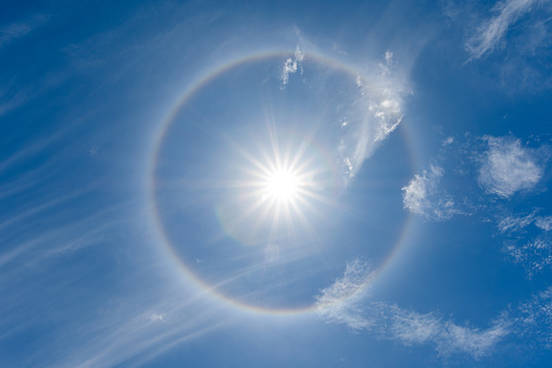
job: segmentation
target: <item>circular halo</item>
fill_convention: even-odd
[[[285,51],[272,51],[255,53],[231,60],[204,74],[188,87],[162,122],[154,138],[153,150],[148,165],[148,202],[152,208],[150,213],[164,250],[168,253],[179,268],[193,284],[217,300],[240,310],[257,313],[275,315],[292,315],[316,311],[316,303],[296,308],[273,308],[251,304],[233,298],[220,291],[217,285],[209,284],[197,275],[183,260],[168,236],[162,223],[156,196],[156,181],[155,172],[161,147],[167,132],[173,123],[177,114],[187,103],[191,97],[216,78],[246,63],[278,57],[286,58],[293,54],[292,50]],[[264,189],[268,196],[293,196],[298,186],[291,173],[283,169],[266,178]],[[412,217],[409,213],[404,221],[397,240],[386,257],[373,272],[371,277],[363,286],[373,283],[376,278],[387,266],[396,255],[404,242],[412,221]],[[338,60],[307,51],[304,57],[356,77],[364,75],[359,71]],[[409,158],[409,165],[411,169],[415,166],[413,161],[414,152],[409,141],[409,137],[405,136],[406,147],[410,153]]]

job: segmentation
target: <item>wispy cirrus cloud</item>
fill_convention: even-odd
[[[366,262],[357,259],[347,265],[343,277],[337,280],[330,286],[322,290],[321,294],[317,298],[317,312],[325,319],[331,322],[344,324],[356,330],[360,330],[365,329],[373,325],[372,321],[362,315],[358,304],[366,297],[367,287],[374,276]]]
[[[347,101],[342,104],[336,104],[335,114],[328,123],[337,125],[340,129],[337,144],[337,155],[344,175],[343,184],[347,185],[357,174],[365,160],[370,157],[383,141],[398,128],[403,120],[403,97],[412,92],[407,86],[406,78],[398,70],[399,65],[392,51],[388,50],[382,56],[381,60],[373,61],[372,67],[362,70],[352,78],[349,85],[339,92],[347,96]],[[307,65],[305,57],[308,53],[308,48],[305,52],[301,46],[297,46],[294,53],[283,61],[280,77],[281,88],[285,90],[293,74],[302,74]]]
[[[438,355],[444,358],[454,354],[465,354],[475,359],[479,359],[492,354],[498,350],[500,344],[510,343],[516,339],[520,339],[537,347],[548,349],[552,349],[552,286],[533,295],[530,299],[513,306],[509,306],[488,323],[486,329],[461,325],[434,312],[422,313],[402,308],[394,304],[372,300],[370,293],[370,283],[374,274],[366,262],[355,260],[347,266],[343,275],[327,288],[323,290],[318,298],[317,309],[320,316],[329,323],[343,324],[357,332],[363,331],[377,338],[397,341],[406,346],[421,345],[433,345]]]
[[[317,310],[320,316],[330,323],[336,323],[345,325],[357,331],[365,331],[379,338],[396,340],[407,346],[418,344],[432,344],[440,356],[446,356],[457,353],[467,354],[475,358],[479,358],[492,352],[494,347],[507,336],[511,333],[510,329],[511,321],[501,317],[492,322],[488,328],[482,329],[461,326],[432,312],[424,314],[401,308],[396,305],[370,300],[369,289],[369,283],[373,277],[373,273],[364,261],[355,260],[346,267],[343,277],[339,278],[330,286],[322,291],[317,301]]]
[[[497,48],[499,44],[505,36],[509,28],[522,16],[528,12],[541,1],[537,0],[506,0],[497,3],[492,10],[495,15],[482,23],[468,40],[465,45],[466,49],[470,55],[470,59],[478,59],[490,53]]]
[[[11,23],[0,27],[0,48],[1,48],[27,35],[44,24],[49,18],[49,16],[40,14],[31,17],[26,20],[18,22]]]
[[[504,217],[497,224],[498,229],[502,234],[506,234],[508,238],[504,243],[503,250],[512,262],[521,266],[525,269],[528,277],[532,278],[537,274],[552,264],[552,241],[548,232],[552,229],[552,216],[536,216],[537,209],[526,215],[518,216],[513,215]]]
[[[504,233],[509,232],[518,232],[526,228],[532,224],[539,229],[544,231],[548,231],[552,230],[552,216],[536,216],[537,211],[533,210],[532,212],[526,215],[522,216],[507,216],[503,218],[499,221],[497,225],[500,232]]]
[[[504,137],[485,137],[488,144],[488,150],[483,154],[482,163],[479,170],[479,183],[484,190],[488,193],[497,195],[503,198],[507,198],[519,191],[532,189],[540,180],[543,174],[543,167],[538,163],[538,158],[533,150],[522,146],[519,139]]]
[[[513,242],[508,244],[503,248],[513,262],[522,266],[526,271],[529,278],[531,278],[537,273],[542,271],[546,267],[552,265],[552,243],[548,236],[538,236],[532,240],[526,241],[520,244],[517,242]]]
[[[411,92],[404,78],[400,77],[393,53],[388,50],[383,57],[383,61],[377,64],[376,73],[371,75],[357,75],[356,82],[359,95],[355,102],[354,110],[356,118],[352,119],[344,119],[341,124],[342,134],[338,149],[340,158],[343,163],[347,179],[351,179],[357,174],[365,160],[370,157],[381,143],[392,133],[397,129],[403,120],[404,115],[403,108],[403,97]]]
[[[520,139],[513,137],[493,137],[485,136],[472,139],[466,134],[466,140],[443,145],[448,139],[443,140],[437,159],[444,164],[448,164],[450,174],[460,180],[464,181],[466,185],[452,187],[455,191],[450,195],[440,187],[445,170],[435,165],[415,175],[406,186],[402,188],[404,208],[427,219],[434,220],[446,220],[457,214],[470,214],[481,221],[486,222],[493,218],[498,231],[500,249],[507,255],[506,259],[522,267],[529,278],[549,269],[552,264],[552,241],[548,232],[552,231],[552,216],[541,208],[533,208],[504,215],[505,209],[510,207],[513,202],[496,200],[511,198],[514,194],[532,190],[537,194],[543,192],[536,186],[546,179],[545,168],[550,156],[548,144],[542,142],[540,147],[532,148],[522,144]],[[449,155],[454,152],[454,161],[443,158],[442,154]],[[452,199],[461,197],[461,202]]]
[[[508,232],[518,231],[525,228],[531,224],[535,221],[535,210],[529,214],[524,216],[507,216],[501,219],[498,224],[499,231],[503,233]]]
[[[543,217],[537,217],[535,220],[535,226],[536,226],[542,230],[547,231],[548,231],[552,230],[552,216],[547,216]]]
[[[120,365],[131,366],[141,366],[163,353],[179,345],[190,341],[229,324],[228,318],[220,316],[220,310],[207,306],[204,300],[196,298],[170,297],[166,296],[161,300],[143,300],[138,303],[129,311],[125,309],[108,311],[93,323],[80,325],[77,331],[67,331],[69,336],[64,336],[56,343],[62,343],[66,348],[63,355],[52,357],[48,356],[47,352],[40,351],[38,356],[42,359],[42,366],[49,367],[75,367],[82,368],[97,367],[106,368]]]
[[[84,218],[78,219],[74,211],[70,212],[72,220],[67,222],[68,207],[57,208],[58,202],[53,202],[41,207],[40,211],[56,210],[46,213],[51,221],[41,220],[41,226],[30,227],[32,216],[38,213],[32,209],[8,223],[3,221],[0,231],[3,248],[0,254],[0,268],[4,277],[0,283],[0,294],[9,299],[10,303],[0,305],[0,340],[12,342],[17,339],[17,335],[41,324],[45,313],[59,323],[41,337],[40,347],[20,361],[23,366],[68,367],[88,367],[139,366],[174,347],[210,332],[226,324],[228,320],[206,300],[204,293],[191,290],[186,291],[178,284],[177,291],[156,285],[146,291],[149,279],[142,284],[139,294],[128,290],[122,295],[83,301],[72,300],[69,305],[62,302],[59,296],[74,291],[73,287],[83,288],[81,277],[91,271],[85,267],[75,267],[75,273],[58,275],[56,268],[68,260],[75,261],[92,248],[121,249],[126,246],[119,243],[119,234],[129,228],[134,220],[128,218],[129,213],[138,213],[140,208],[131,203],[122,203],[102,208],[91,214],[89,207]],[[155,267],[150,257],[147,267]],[[141,236],[148,237],[147,229]],[[46,299],[44,295],[56,295]]]
[[[552,285],[546,289],[532,296],[533,297],[529,300],[519,305],[514,321],[514,327],[524,339],[534,341],[538,344],[543,346],[547,349],[552,349]]]
[[[456,208],[453,198],[444,190],[440,188],[440,181],[444,174],[444,170],[438,166],[431,165],[429,170],[425,170],[419,174],[415,174],[407,186],[402,188],[403,194],[403,203],[404,207],[413,213],[424,216],[427,219],[440,221],[449,219],[456,214],[463,213]]]
[[[391,337],[398,340],[407,345],[430,343],[434,345],[436,350],[440,355],[445,356],[457,353],[464,353],[478,359],[490,353],[497,344],[506,336],[510,334],[510,321],[500,318],[492,322],[490,327],[482,329],[461,326],[449,320],[445,320],[434,313],[421,314],[394,306],[391,315]]]
[[[28,100],[28,96],[25,92],[19,91],[11,93],[0,91],[0,116],[4,115],[5,113],[18,107],[24,104]]]
[[[479,2],[467,1],[447,0],[444,9],[444,14],[461,27],[467,30],[467,36],[463,47],[468,55],[467,62],[484,59],[493,66],[484,69],[484,74],[496,82],[496,86],[503,92],[515,93],[526,91],[536,92],[549,89],[552,85],[552,79],[548,70],[549,61],[552,53],[552,23],[550,22],[552,14],[552,0],[503,0],[495,1],[490,11],[480,11],[487,6]],[[497,57],[488,58],[492,55]]]

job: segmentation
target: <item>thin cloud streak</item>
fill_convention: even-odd
[[[532,212],[527,215],[523,216],[507,216],[503,218],[498,222],[497,227],[501,233],[512,233],[519,232],[533,224],[537,228],[543,231],[548,231],[552,230],[552,216],[536,216],[537,210],[533,210]]]
[[[535,221],[535,210],[533,212],[525,216],[518,217],[514,216],[508,216],[500,220],[498,224],[499,231],[502,233],[510,232],[519,231],[525,228],[531,224]]]
[[[181,344],[185,343],[224,326],[228,323],[215,308],[203,305],[201,301],[193,303],[180,299],[175,299],[168,301],[166,296],[162,302],[149,302],[135,312],[128,311],[125,316],[113,316],[84,327],[83,332],[78,338],[63,355],[52,360],[48,367],[89,368],[89,367],[106,368],[124,364],[128,366],[139,366],[153,359],[157,356]],[[151,315],[163,315],[163,319],[152,319]]]
[[[19,39],[20,39],[29,34],[38,28],[46,23],[50,16],[44,15],[36,15],[25,21],[12,23],[4,26],[0,28],[0,49]]]
[[[474,59],[478,59],[490,53],[495,50],[500,42],[505,36],[509,28],[522,16],[531,10],[533,5],[537,5],[541,1],[537,0],[508,0],[498,3],[494,6],[493,11],[496,15],[489,19],[479,26],[473,36],[467,41],[465,47],[470,55],[470,60]]]

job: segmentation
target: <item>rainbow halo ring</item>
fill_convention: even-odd
[[[359,250],[358,246],[338,244],[335,225],[351,214],[344,199],[352,175],[352,159],[344,154],[348,142],[358,151],[363,148],[356,131],[371,135],[365,112],[371,107],[363,101],[366,90],[359,88],[363,82],[362,73],[336,60],[312,53],[298,55],[295,51],[259,53],[231,61],[207,73],[188,88],[160,126],[149,167],[149,196],[153,217],[163,248],[192,282],[219,300],[249,311],[274,314],[295,314],[316,309],[316,295],[326,285],[317,283],[340,274],[346,261]],[[380,270],[389,262],[403,240],[409,217],[405,213],[392,225],[386,249],[377,255]],[[181,137],[195,136],[195,144],[183,148]],[[250,87],[237,91],[232,84],[237,80]],[[357,254],[361,257],[372,257],[372,254]]]

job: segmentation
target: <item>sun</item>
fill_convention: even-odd
[[[264,191],[264,195],[267,199],[279,202],[291,202],[296,200],[299,195],[301,187],[305,185],[301,180],[300,175],[293,171],[288,169],[277,169],[267,175],[263,190]]]
[[[228,198],[228,203],[235,203],[232,221],[234,227],[242,226],[251,233],[266,231],[267,225],[270,233],[284,228],[291,229],[311,229],[310,221],[318,216],[317,205],[330,202],[325,197],[325,189],[324,184],[328,181],[326,168],[320,164],[319,158],[311,145],[311,139],[305,139],[298,142],[287,142],[279,144],[275,134],[270,134],[270,142],[259,141],[256,148],[253,152],[237,145],[233,145],[239,154],[239,165],[236,171],[236,179],[230,182],[233,190]]]
[[[294,219],[305,218],[305,212],[310,206],[311,200],[315,194],[316,187],[313,172],[301,164],[300,156],[294,157],[298,160],[291,160],[276,156],[272,160],[268,159],[264,163],[257,166],[257,170],[253,176],[257,178],[251,181],[252,186],[250,194],[252,200],[250,209],[255,213],[255,209],[260,210],[260,217],[256,220],[263,221],[263,219],[272,218],[272,224],[278,224],[282,220],[287,223],[295,223]]]

